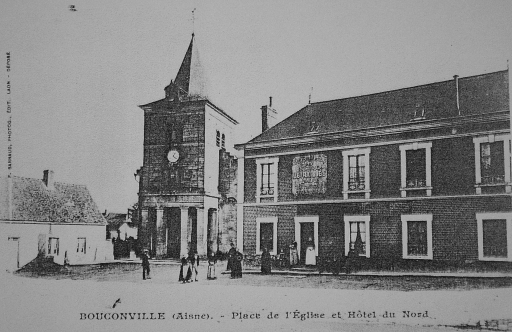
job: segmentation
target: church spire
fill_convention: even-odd
[[[195,34],[192,32],[192,37],[188,48],[178,72],[173,83],[173,80],[165,89],[166,93],[166,97],[174,100],[178,99],[183,101],[183,98],[207,98],[207,93],[206,89],[207,85],[206,77],[200,61],[199,56],[195,43]]]

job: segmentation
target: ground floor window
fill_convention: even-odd
[[[476,215],[478,231],[478,244],[479,258],[480,260],[497,261],[512,261],[512,214],[509,212],[500,212],[498,213],[477,213]]]
[[[77,253],[84,254],[86,254],[86,238],[78,238]]]
[[[258,254],[262,253],[265,247],[272,255],[277,255],[277,217],[266,217],[264,218],[257,218],[256,250]]]
[[[48,255],[54,256],[55,255],[59,255],[59,238],[50,237],[48,243]]]
[[[349,250],[353,248],[358,255],[361,256],[370,257],[370,233],[369,228],[370,220],[370,216],[356,216],[344,215],[345,231],[345,255],[348,255]]]
[[[424,215],[402,215],[402,236],[403,258],[416,259],[433,259],[432,242],[432,214],[426,214]]]

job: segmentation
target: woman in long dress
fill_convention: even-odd
[[[270,274],[271,272],[271,264],[272,266],[271,256],[267,248],[264,248],[261,258],[261,273],[264,274]]]
[[[179,282],[185,283],[190,281],[190,278],[192,274],[189,264],[186,258],[182,256],[181,263],[179,278]]]
[[[243,256],[236,248],[236,253],[232,263],[231,270],[231,278],[234,279],[238,278],[242,278],[242,262]]]
[[[315,247],[311,237],[310,237],[308,241],[306,252],[306,256],[305,263],[307,265],[316,265],[316,258]]]

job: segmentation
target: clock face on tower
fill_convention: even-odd
[[[171,149],[168,153],[167,157],[169,162],[172,163],[173,163],[177,162],[180,156],[178,151],[175,149]]]

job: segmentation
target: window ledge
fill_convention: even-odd
[[[490,187],[507,186],[512,185],[512,183],[509,183],[503,182],[501,183],[485,184],[475,184],[474,186],[475,188],[482,187]]]
[[[403,256],[403,259],[409,259],[426,260],[432,260],[433,258],[429,256]]]
[[[342,191],[343,194],[352,194],[367,193],[371,193],[371,190],[354,190],[352,191]]]
[[[495,257],[490,256],[486,257],[481,257],[480,256],[479,261],[503,261],[507,262],[512,261],[512,258],[504,257]]]
[[[431,190],[434,188],[431,186],[428,186],[424,187],[401,187],[400,190],[410,191],[417,190]]]

